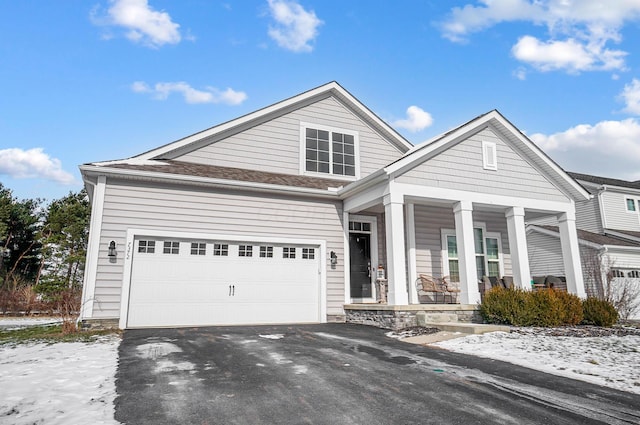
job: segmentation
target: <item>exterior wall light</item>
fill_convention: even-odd
[[[116,252],[116,245],[115,241],[111,241],[109,244],[108,253],[108,257],[116,257],[117,253]]]
[[[331,251],[330,253],[330,257],[331,265],[333,266],[337,264],[338,258],[336,253],[334,252],[336,251]]]

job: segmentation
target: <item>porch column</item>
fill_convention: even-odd
[[[558,220],[561,244],[564,265],[567,283],[567,291],[574,294],[582,298],[586,298],[586,294],[582,272],[579,246],[575,221],[575,213],[563,213],[558,216]]]
[[[456,239],[457,247],[461,289],[460,300],[461,304],[477,304],[480,300],[475,254],[474,231],[472,209],[472,203],[468,201],[460,201],[454,205]]]
[[[385,219],[387,258],[388,302],[389,305],[408,305],[408,296],[406,280],[406,258],[405,251],[403,199],[399,199],[395,196],[389,195],[385,195],[383,201],[385,209]]]
[[[416,241],[415,222],[415,208],[413,203],[408,203],[406,206],[406,217],[407,239],[407,251],[408,259],[407,257],[408,272],[409,304],[419,304],[417,289],[415,283],[417,279]]]
[[[525,212],[523,207],[513,207],[508,209],[505,214],[507,221],[509,248],[511,257],[513,278],[515,286],[525,289],[531,289],[531,276],[528,255],[525,224],[524,219]]]

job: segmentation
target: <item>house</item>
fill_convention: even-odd
[[[623,279],[640,280],[640,183],[576,173],[568,173],[575,179],[592,195],[589,199],[576,203],[576,219],[586,293],[592,296],[602,296],[607,279],[619,281]],[[533,220],[527,227],[531,270],[533,275],[564,275],[564,265],[558,260],[561,250],[555,217]]]
[[[515,285],[530,288],[530,268],[527,250],[525,221],[553,215],[558,223],[562,262],[570,292],[585,296],[575,218],[575,204],[589,199],[590,194],[496,110],[490,111],[421,145],[415,147],[336,82],[331,82],[244,116],[125,160],[89,163],[80,167],[93,206],[80,321],[87,325],[113,324],[123,328],[171,326],[357,321],[388,313],[399,327],[421,308],[415,284],[418,273],[447,277],[461,287],[456,312],[475,312],[479,298],[478,277],[512,275]],[[387,281],[387,304],[378,305],[375,282],[379,266]]]

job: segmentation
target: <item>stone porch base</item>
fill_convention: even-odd
[[[425,312],[429,314],[456,314],[458,322],[469,323],[482,323],[478,305],[446,304],[427,304],[395,306],[379,304],[346,304],[344,308],[346,315],[346,322],[374,326],[386,329],[397,330],[417,325],[416,317],[416,313],[421,312]]]
[[[107,318],[103,319],[84,319],[79,322],[78,327],[82,330],[98,330],[115,329],[119,329],[119,319],[115,318]]]

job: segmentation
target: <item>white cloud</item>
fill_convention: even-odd
[[[318,18],[313,10],[307,11],[299,4],[294,1],[282,0],[268,0],[270,12],[275,24],[269,26],[268,35],[276,41],[279,46],[294,52],[309,52],[313,50],[311,43],[318,36],[318,27],[324,23]]]
[[[156,100],[166,100],[172,92],[181,94],[186,102],[190,104],[195,104],[206,103],[236,105],[240,104],[247,99],[246,93],[229,88],[222,90],[212,87],[207,87],[203,90],[199,90],[195,89],[185,82],[160,82],[151,87],[146,83],[142,81],[137,81],[131,84],[131,90],[137,93],[151,93]]]
[[[602,121],[594,125],[583,124],[572,127],[565,131],[549,135],[537,133],[530,136],[533,141],[568,170],[633,180],[640,178],[637,165],[640,160],[640,122],[632,117],[621,121]]]
[[[625,86],[622,93],[620,94],[620,98],[624,101],[626,106],[623,110],[625,112],[636,115],[640,115],[640,80],[634,78],[631,83],[626,85]]]
[[[430,126],[433,122],[432,116],[427,112],[417,106],[411,106],[407,108],[407,119],[403,119],[394,121],[393,125],[397,127],[406,129],[412,132],[420,131]]]
[[[110,0],[110,6],[107,11],[106,16],[99,16],[98,9],[94,9],[91,14],[91,18],[94,23],[98,25],[113,26],[119,26],[127,29],[126,36],[131,41],[155,48],[159,47],[165,44],[176,44],[180,42],[182,37],[179,31],[180,25],[173,22],[170,15],[164,11],[156,11],[148,4],[148,0]],[[106,37],[111,38],[111,33]]]
[[[620,31],[626,22],[638,21],[640,17],[640,2],[636,0],[605,2],[598,0],[480,0],[477,6],[470,4],[452,9],[448,20],[441,25],[444,36],[452,41],[459,42],[465,41],[472,33],[481,31],[503,22],[523,21],[546,27],[550,38],[545,41],[529,35],[522,36],[511,50],[515,57],[541,71],[564,70],[573,73],[596,70],[624,70],[626,52],[607,48],[608,43],[619,43],[622,39]]]
[[[65,185],[69,185],[77,183],[73,175],[63,170],[61,164],[60,160],[51,157],[44,152],[42,148],[33,148],[28,150],[24,150],[19,148],[0,149],[0,174],[5,174],[17,179],[28,178],[41,178]]]

